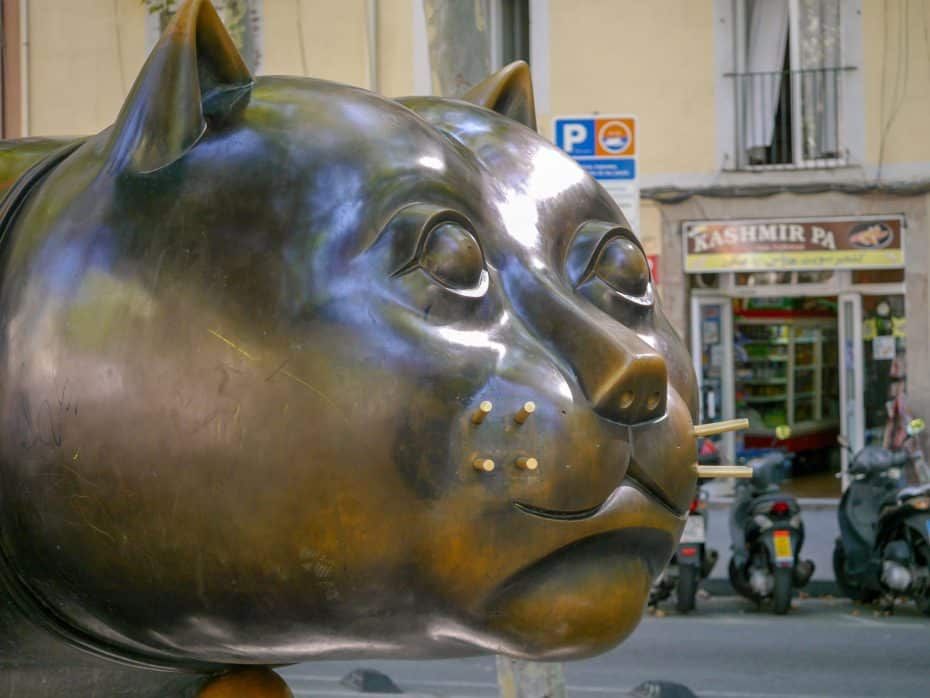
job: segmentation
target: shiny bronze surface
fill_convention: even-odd
[[[249,76],[208,1],[189,0],[153,51],[114,126],[25,170],[7,194],[1,224],[0,545],[6,631],[34,638],[35,652],[4,645],[6,677],[39,676],[62,649],[71,665],[121,681],[138,673],[138,695],[178,695],[229,665],[272,665],[323,657],[447,657],[494,651],[529,658],[568,659],[604,651],[627,636],[641,616],[650,584],[673,551],[693,489],[695,384],[689,356],[662,315],[643,252],[615,203],[577,165],[534,131],[529,71],[519,63],[488,79],[463,102],[431,98],[385,99],[363,90],[318,80]]]

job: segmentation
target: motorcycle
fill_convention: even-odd
[[[678,546],[669,563],[654,584],[650,592],[649,605],[654,607],[671,596],[672,591],[676,591],[676,610],[680,613],[687,613],[694,610],[697,591],[700,581],[707,578],[715,565],[719,555],[716,550],[707,548],[706,537],[708,514],[708,493],[703,489],[699,480],[695,495],[691,503],[683,532]],[[719,464],[719,454],[711,441],[706,439],[704,443],[699,449],[698,462],[704,464]]]
[[[852,454],[848,472],[852,478],[840,501],[838,515],[840,533],[833,552],[834,573],[839,587],[849,598],[868,603],[879,599],[883,610],[892,611],[896,597],[912,598],[922,613],[930,616],[930,482],[907,486],[902,479],[902,470],[908,467],[921,476],[923,459],[915,438],[924,428],[923,420],[915,419],[908,424],[908,439],[897,451],[870,444],[853,455],[848,443],[841,436],[837,441]]]
[[[795,498],[779,491],[778,483],[782,478],[785,456],[782,451],[771,451],[763,455],[752,459],[747,463],[753,470],[752,479],[738,482],[730,515],[730,529],[733,555],[728,566],[729,579],[734,589],[743,596],[759,603],[771,597],[774,612],[781,615],[788,612],[793,589],[805,586],[814,572],[814,561],[799,559],[804,539],[804,527],[799,505]],[[777,439],[783,440],[791,434],[787,426],[776,429]]]

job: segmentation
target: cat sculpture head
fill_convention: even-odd
[[[85,649],[165,665],[279,664],[321,657],[443,657],[488,652],[540,659],[576,658],[606,650],[631,633],[641,617],[651,582],[667,561],[679,536],[695,484],[695,382],[684,346],[664,318],[642,248],[615,203],[593,179],[533,129],[532,95],[525,65],[513,65],[472,90],[467,101],[424,98],[392,99],[317,79],[250,76],[208,1],[190,0],[180,10],[146,64],[113,127],[44,159],[17,182],[0,212],[2,232],[0,447],[0,545],[14,584],[48,625]]]

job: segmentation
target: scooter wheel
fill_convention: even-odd
[[[733,589],[742,596],[751,600],[758,600],[758,597],[753,593],[744,576],[737,565],[735,560],[731,558],[728,565],[728,575],[730,583]]]
[[[926,595],[916,598],[915,600],[918,609],[923,615],[930,616],[930,595]]]
[[[681,613],[687,613],[691,611],[695,608],[695,599],[697,590],[698,576],[698,568],[692,565],[681,565],[679,569],[679,575],[677,588],[676,605],[677,611]]]
[[[845,549],[841,539],[837,538],[833,553],[833,569],[836,581],[839,588],[844,595],[851,599],[865,603],[870,603],[879,595],[875,592],[862,590],[860,585],[853,583],[848,576],[846,572],[846,558]]]
[[[774,570],[774,579],[773,598],[774,612],[779,615],[783,615],[787,613],[790,607],[792,592],[792,583],[793,573],[791,569],[786,567],[779,567]]]

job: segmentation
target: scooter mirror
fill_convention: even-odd
[[[914,418],[908,423],[907,430],[908,435],[915,435],[921,433],[925,428],[925,421],[921,418]]]
[[[787,425],[780,425],[776,427],[775,432],[776,438],[781,441],[788,439],[791,435],[791,428]]]

